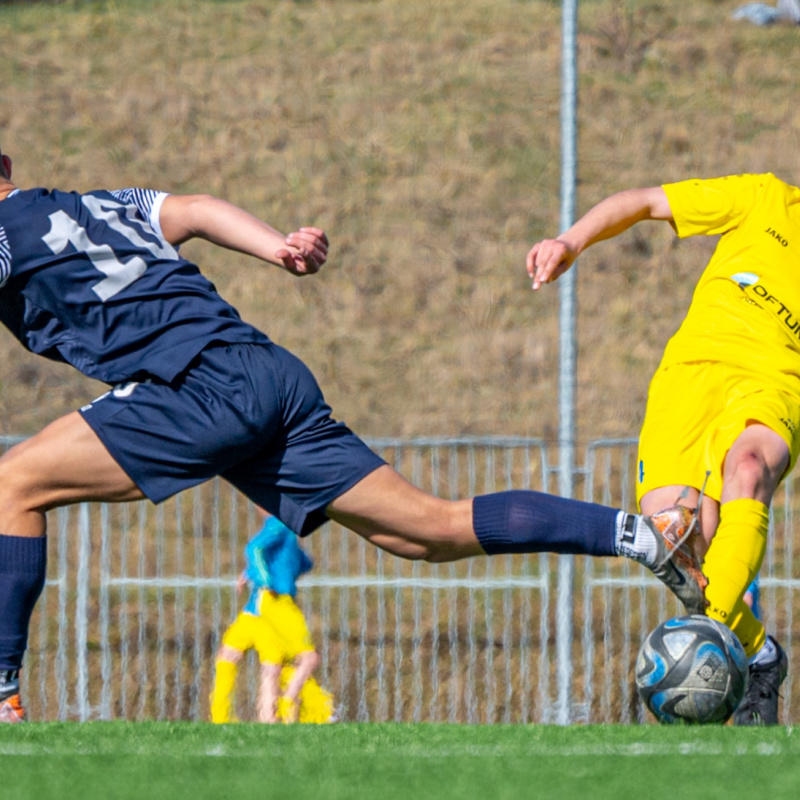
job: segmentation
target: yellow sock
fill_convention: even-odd
[[[765,641],[765,630],[742,599],[745,590],[759,570],[765,554],[769,515],[767,506],[758,501],[750,499],[739,499],[723,504],[720,509],[720,524],[710,546],[703,565],[703,571],[709,581],[705,592],[709,605],[706,614],[730,627],[742,643],[748,657],[754,655]]]
[[[210,699],[211,722],[216,723],[227,723],[235,721],[232,714],[232,699],[237,673],[237,665],[231,662],[219,659],[216,663],[216,670],[214,687]]]
[[[277,715],[284,722],[289,721],[295,713],[297,721],[301,723],[322,724],[335,720],[335,712],[333,695],[321,687],[312,676],[305,683],[300,692],[296,708],[284,697],[279,698]],[[287,666],[282,669],[280,682],[281,690],[285,692],[296,670],[291,666]]]
[[[278,699],[277,711],[277,715],[280,721],[286,724],[290,724],[298,721],[298,706],[297,702],[290,700],[287,696],[283,696]]]
[[[323,724],[331,722],[335,717],[333,695],[321,687],[314,678],[309,678],[304,685],[299,696],[300,705],[299,712],[299,723]]]

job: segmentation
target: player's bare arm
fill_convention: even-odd
[[[160,223],[165,237],[171,244],[178,245],[192,238],[202,238],[223,247],[250,255],[279,266],[298,276],[317,273],[325,262],[329,245],[327,236],[320,228],[304,227],[286,236],[261,220],[242,209],[221,199],[208,195],[169,195],[163,203],[160,214]]]
[[[527,255],[526,266],[534,290],[538,290],[543,284],[553,282],[569,268],[581,252],[594,243],[616,236],[640,221],[649,219],[672,221],[672,215],[666,194],[660,186],[625,190],[603,200],[592,208],[571,227],[555,239],[545,239],[534,245]]]

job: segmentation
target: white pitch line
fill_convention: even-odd
[[[656,756],[742,756],[771,757],[797,754],[797,748],[780,743],[759,742],[750,744],[737,743],[726,746],[719,743],[686,742],[673,744],[664,744],[639,742],[620,745],[584,745],[545,747],[535,747],[491,745],[473,745],[405,750],[401,745],[393,750],[395,757],[407,759],[424,759],[474,757],[491,758],[515,758],[544,757],[566,758],[583,757],[617,757],[644,758]],[[0,756],[39,757],[45,755],[68,756],[142,756],[150,758],[156,755],[151,749],[142,747],[56,748],[28,743],[6,743],[0,744]],[[174,756],[217,757],[240,759],[263,759],[270,756],[285,756],[288,751],[273,744],[268,751],[248,752],[240,747],[227,748],[221,744],[199,747],[194,751],[181,748]],[[375,751],[383,756],[384,751]]]

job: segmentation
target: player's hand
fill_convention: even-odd
[[[303,227],[287,236],[285,240],[287,248],[278,250],[275,254],[287,271],[298,276],[315,274],[326,261],[329,244],[326,234],[320,229],[312,227]]]
[[[537,290],[544,284],[554,281],[570,267],[577,256],[577,252],[565,241],[561,239],[545,239],[533,246],[527,255],[526,262],[527,271],[532,281],[532,290]]]

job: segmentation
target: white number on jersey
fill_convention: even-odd
[[[147,265],[144,259],[136,255],[125,262],[120,261],[111,247],[105,244],[95,244],[89,237],[85,229],[62,209],[49,216],[52,228],[42,239],[54,254],[60,254],[70,243],[78,251],[87,255],[96,269],[107,276],[91,287],[103,303],[129,286],[145,272]],[[153,230],[147,223],[135,218],[136,210],[134,206],[129,206],[90,195],[84,195],[81,200],[94,218],[105,223],[136,246],[147,250],[158,258],[173,260],[178,258],[177,251],[166,242],[157,243],[144,238],[135,228],[123,223],[119,212],[124,209],[126,218],[133,225],[152,234]]]

